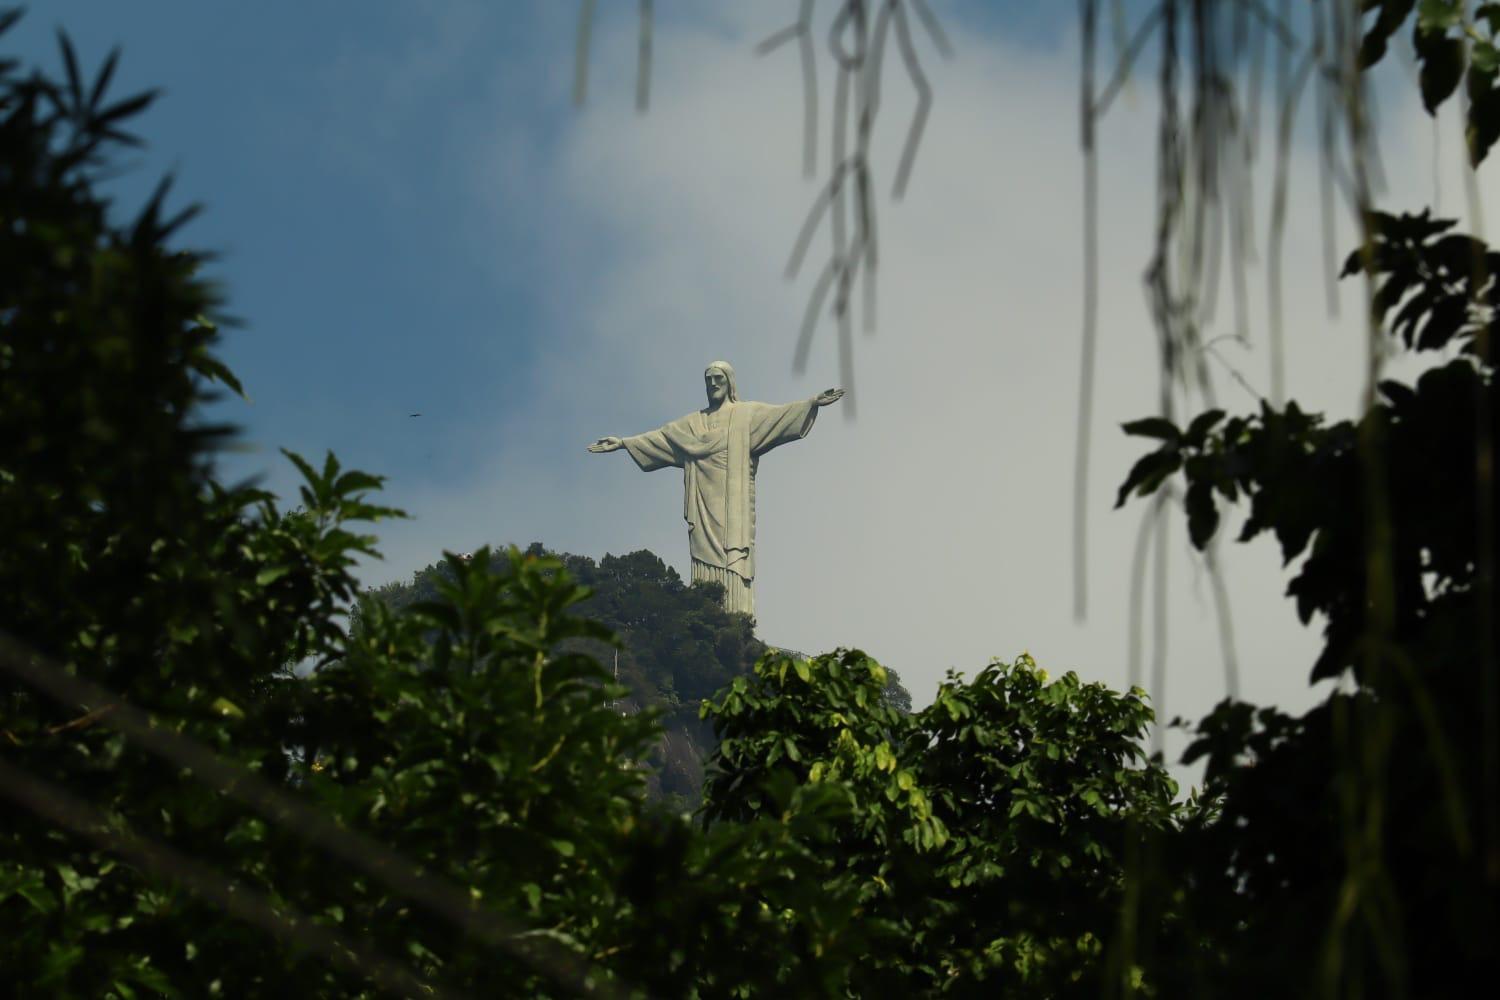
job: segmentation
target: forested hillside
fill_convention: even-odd
[[[526,548],[526,555],[558,558],[572,578],[593,592],[577,606],[578,613],[607,627],[621,640],[617,650],[603,640],[573,639],[570,646],[590,654],[613,670],[617,663],[619,682],[631,692],[617,706],[628,714],[648,709],[658,714],[664,731],[650,754],[648,788],[654,794],[695,806],[701,794],[705,761],[713,749],[713,730],[700,716],[700,704],[736,677],[747,675],[769,646],[755,634],[753,618],[723,611],[717,584],[687,585],[675,569],[647,549],[597,560],[587,556],[552,552],[538,541]],[[415,573],[409,583],[390,583],[367,593],[395,611],[438,598],[440,581],[452,577],[448,564],[441,560]],[[909,713],[912,701],[897,672],[888,667],[887,703]],[[502,551],[492,556],[491,570],[504,575],[510,564]],[[797,658],[806,659],[806,654],[781,648]]]

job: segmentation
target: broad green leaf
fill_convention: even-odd
[[[210,708],[217,713],[223,716],[238,718],[243,718],[245,714],[235,703],[222,696],[217,698],[210,704]]]
[[[277,565],[262,569],[256,574],[255,581],[258,586],[265,587],[287,575],[293,567],[286,565]]]

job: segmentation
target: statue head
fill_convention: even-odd
[[[734,369],[727,361],[714,361],[705,370],[704,375],[706,392],[710,407],[716,407],[726,401],[737,402],[738,398]]]

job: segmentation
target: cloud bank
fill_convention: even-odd
[[[769,641],[809,652],[856,644],[899,669],[920,704],[950,666],[968,671],[1028,649],[1043,666],[1122,686],[1126,681],[1130,562],[1143,503],[1112,511],[1115,489],[1142,448],[1117,426],[1155,409],[1156,353],[1141,286],[1153,210],[1155,98],[1145,82],[1102,123],[1100,338],[1090,507],[1090,615],[1082,625],[1071,619],[1070,516],[1081,313],[1081,161],[1076,136],[1076,49],[1024,47],[953,24],[959,58],[927,61],[938,97],[904,202],[881,198],[878,330],[856,343],[858,419],[825,409],[808,439],[766,456],[758,483],[758,630]],[[765,5],[739,5],[705,22],[658,26],[651,112],[633,115],[633,41],[622,27],[596,36],[591,104],[571,121],[542,155],[520,127],[489,136],[475,197],[499,226],[525,224],[538,236],[529,274],[550,304],[527,375],[533,392],[528,408],[449,443],[475,456],[472,478],[458,489],[399,482],[395,494],[419,519],[387,533],[388,558],[371,580],[408,574],[444,549],[534,539],[587,555],[650,548],[687,572],[678,473],[642,474],[623,455],[587,455],[583,444],[603,434],[635,434],[702,405],[701,368],[718,356],[736,364],[742,397],[776,401],[808,396],[838,381],[832,330],[821,329],[806,376],[793,375],[790,359],[809,285],[781,278],[790,246],[816,188],[801,177],[801,89],[793,53],[756,60],[750,50],[788,15]],[[1328,318],[1312,150],[1295,151],[1285,264],[1289,396],[1338,418],[1355,413],[1364,363],[1355,286],[1345,287],[1342,319]],[[1296,622],[1274,542],[1224,548],[1245,698],[1294,708],[1311,701],[1306,681],[1318,634]],[[1219,635],[1204,569],[1174,517],[1169,578],[1169,687],[1155,692],[1159,713],[1197,717],[1225,694]],[[1460,192],[1457,123],[1445,120],[1435,158],[1433,125],[1405,104],[1384,122],[1388,205],[1412,209],[1431,201],[1436,158],[1450,204]],[[1231,364],[1257,392],[1268,392],[1264,269],[1251,276],[1252,348],[1226,343],[1214,365],[1223,406],[1251,409],[1255,398],[1228,375]],[[877,181],[887,191],[912,98],[892,66],[876,144]]]

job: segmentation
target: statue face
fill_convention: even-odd
[[[719,405],[727,399],[728,389],[728,377],[722,370],[715,368],[705,372],[704,378],[707,397],[710,405]]]

